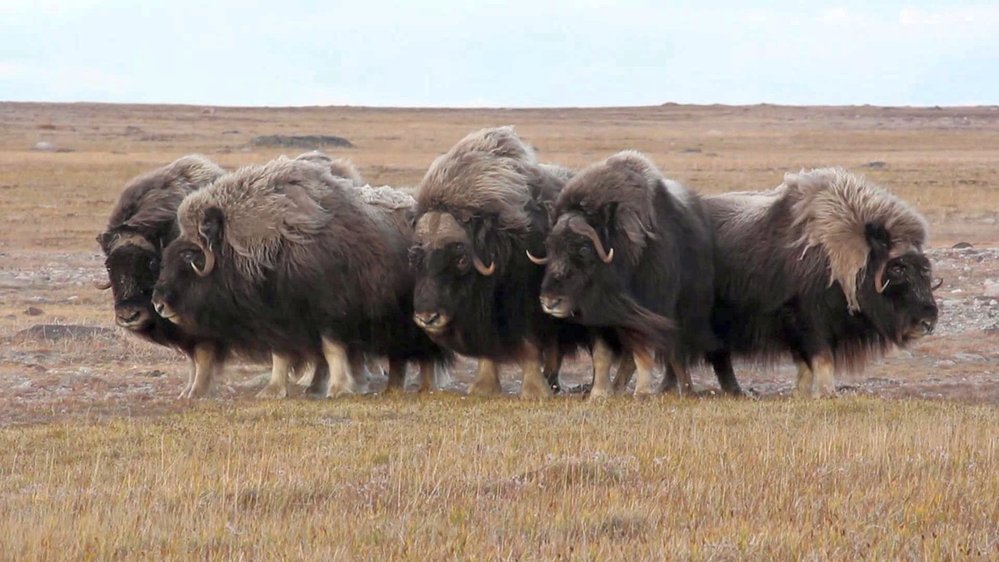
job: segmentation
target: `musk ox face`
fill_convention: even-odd
[[[164,252],[161,270],[152,295],[152,303],[156,313],[160,316],[180,326],[189,324],[199,306],[211,294],[210,281],[207,277],[213,273],[207,269],[207,264],[210,260],[200,246],[191,242],[178,239],[169,245]]]
[[[593,316],[595,311],[589,310],[593,305],[600,306],[592,297],[617,290],[610,264],[614,258],[614,249],[607,250],[596,230],[580,216],[571,214],[560,217],[546,243],[547,257],[543,259],[528,255],[535,263],[547,265],[542,284],[540,302],[545,313],[558,318],[578,317],[582,319]]]
[[[431,335],[438,335],[447,332],[456,313],[476,295],[483,294],[478,287],[482,279],[491,277],[496,271],[495,262],[490,259],[486,264],[476,251],[473,239],[450,213],[430,212],[421,217],[416,225],[415,242],[409,253],[410,265],[415,277],[414,302],[414,320],[419,327]]]
[[[879,312],[874,312],[874,319],[883,333],[890,335],[892,340],[899,344],[904,344],[912,340],[920,338],[933,332],[938,318],[938,309],[933,294],[932,267],[926,256],[915,251],[887,260],[878,280],[878,275],[874,274],[873,293],[865,291],[868,303],[876,298],[888,305],[884,319]],[[862,300],[862,309],[866,309],[865,304]],[[876,310],[883,307],[870,306]]]
[[[140,332],[148,329],[155,321],[155,317],[151,302],[152,293],[160,268],[160,249],[147,239],[137,234],[107,232],[97,237],[106,256],[105,265],[109,280],[97,287],[103,289],[111,288],[114,302],[115,320],[118,325],[131,331]]]

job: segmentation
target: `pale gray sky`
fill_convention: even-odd
[[[1,0],[0,5],[0,100],[186,103],[224,105],[553,106],[647,105],[665,103],[728,103],[931,105],[999,104],[999,2],[885,1],[820,3],[779,0],[750,6],[738,1],[675,2],[582,0],[559,2],[516,0],[505,2],[421,2],[268,0],[264,1]]]

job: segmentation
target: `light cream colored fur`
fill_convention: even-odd
[[[863,278],[870,247],[865,235],[865,225],[869,223],[882,224],[891,235],[891,255],[896,256],[913,249],[921,250],[927,239],[927,225],[925,219],[906,203],[886,190],[868,181],[863,176],[852,174],[840,168],[825,168],[786,174],[782,185],[794,202],[792,208],[794,225],[803,229],[802,238],[795,243],[805,243],[807,248],[821,247],[827,255],[830,263],[830,284],[835,281],[840,283],[852,311],[860,310],[857,281]]]

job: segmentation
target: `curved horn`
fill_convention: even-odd
[[[477,271],[484,276],[490,276],[494,273],[496,269],[496,265],[494,261],[487,267],[477,256],[473,255],[473,264]]]
[[[886,265],[882,264],[875,273],[874,280],[874,287],[877,293],[880,294],[888,287],[890,281],[882,283],[883,273]]]
[[[94,281],[94,287],[99,290],[103,291],[104,290],[110,289],[112,284],[110,280],[105,281]]]
[[[550,259],[548,256],[542,258],[534,257],[529,250],[525,250],[528,258],[533,263],[537,265],[544,265],[548,263]]]
[[[192,261],[191,265],[196,274],[201,277],[204,277],[210,274],[214,268],[215,264],[215,258],[213,253],[210,248],[203,251],[205,258],[205,265],[203,269],[198,267],[196,263]]]
[[[578,232],[588,237],[592,242],[601,260],[605,263],[611,263],[614,257],[614,248],[610,248],[610,252],[606,251],[596,231],[589,223],[584,222],[582,223],[586,226]]]
[[[937,278],[934,283],[931,287],[931,291],[935,291],[941,287],[944,281],[942,278]]]

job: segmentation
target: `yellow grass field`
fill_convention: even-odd
[[[988,294],[999,270],[999,107],[952,108],[662,106],[643,108],[504,110],[317,108],[288,109],[0,103],[0,530],[0,560],[494,560],[710,560],[999,559],[999,302]],[[635,400],[624,395],[594,404],[577,395],[536,402],[519,401],[514,369],[503,372],[506,397],[490,400],[465,398],[472,364],[460,360],[443,391],[327,400],[255,401],[266,366],[234,363],[205,401],[177,401],[187,368],[181,355],[130,338],[113,326],[110,295],[91,286],[105,274],[95,239],[124,183],[138,173],[197,151],[231,168],[305,150],[253,146],[258,134],[329,134],[348,138],[356,148],[327,150],[353,160],[371,184],[414,185],[434,157],[474,128],[512,123],[546,161],[577,167],[629,147],[647,152],[667,174],[704,193],[774,187],[787,170],[839,164],[864,173],[913,203],[930,220],[935,273],[944,279],[938,332],[856,374],[841,374],[839,398],[804,402],[790,398],[794,368],[737,365],[738,376],[753,398],[718,398],[713,374],[695,372],[700,397]],[[586,383],[589,358],[569,362],[564,381]],[[66,337],[38,336],[42,324],[76,329]],[[37,142],[50,142],[55,151],[33,150]]]

